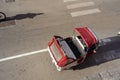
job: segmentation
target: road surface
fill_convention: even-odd
[[[52,65],[51,59],[47,51],[45,51],[41,52],[41,49],[42,50],[47,48],[47,44],[51,39],[53,35],[60,35],[64,37],[72,36],[73,34],[73,29],[76,27],[87,26],[93,29],[94,31],[99,37],[101,39],[105,42],[104,47],[98,50],[98,53],[105,53],[108,57],[108,53],[120,55],[120,51],[119,40],[120,40],[119,36],[115,37],[120,30],[120,4],[119,6],[120,2],[119,0],[51,0],[14,0],[1,0],[0,3],[1,11],[5,13],[6,13],[7,17],[8,17],[7,21],[1,22],[0,25],[0,61],[1,59],[0,66],[0,79],[3,80],[58,80],[84,80],[82,79],[89,80],[99,80],[97,79],[104,80],[111,80],[115,78],[116,80],[120,79],[119,75],[120,73],[120,69],[119,67],[120,63],[119,56],[109,57],[111,58],[105,57],[104,59],[109,61],[103,63],[92,65],[91,59],[97,59],[93,56],[94,57],[87,59],[91,61],[89,61],[84,63],[82,68],[81,70],[81,66],[78,66],[74,69],[58,72],[53,64]],[[36,54],[32,55],[24,56],[24,53],[25,54],[29,54],[37,51],[40,51],[40,52]],[[16,55],[23,55],[19,58],[20,57],[16,57]],[[97,60],[99,60],[103,59],[96,55],[99,59]],[[40,13],[40,15],[35,15],[35,13]],[[113,40],[113,44],[108,42],[112,42],[110,41]],[[11,60],[7,59],[11,57]],[[118,44],[115,42],[118,41]]]

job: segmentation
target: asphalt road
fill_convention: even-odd
[[[6,3],[7,0],[1,0],[0,3],[0,11],[6,13],[7,17],[7,21],[1,22],[0,23],[0,60],[4,58],[17,55],[21,55],[25,53],[31,52],[39,50],[46,49],[48,41],[50,41],[53,35],[60,35],[64,37],[72,36],[73,34],[74,27],[88,26],[88,27],[92,28],[99,38],[104,40],[103,41],[109,46],[105,52],[108,55],[109,52],[114,51],[114,53],[120,54],[120,48],[119,44],[120,38],[116,38],[117,32],[120,31],[120,22],[119,24],[120,18],[120,1],[118,0],[64,0],[51,0],[53,1],[47,0],[15,0],[15,2],[8,2]],[[109,61],[104,63],[100,63],[99,65],[92,65],[93,63],[89,62],[89,63],[84,65],[87,67],[79,68],[80,69],[74,68],[77,70],[68,70],[60,72],[57,71],[55,67],[52,63],[49,55],[47,51],[46,52],[42,52],[38,54],[28,56],[0,62],[0,79],[3,80],[49,80],[74,80],[72,79],[78,80],[82,79],[87,76],[89,76],[105,71],[115,68],[119,68],[120,62],[119,57],[113,59]],[[104,53],[106,46],[105,46],[98,50],[98,53]],[[105,38],[113,40],[113,44],[111,44],[107,43]],[[114,42],[115,41],[119,42],[118,43],[118,44]],[[100,57],[96,55],[99,59],[100,61]],[[93,66],[86,66],[87,65],[91,65]],[[35,13],[40,13],[39,15]],[[92,59],[94,58],[89,58]]]

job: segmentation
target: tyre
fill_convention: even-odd
[[[0,12],[0,21],[4,21],[6,19],[6,15],[2,12]]]

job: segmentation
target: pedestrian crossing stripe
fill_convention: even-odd
[[[100,13],[101,11],[97,8],[93,9],[91,9],[79,11],[74,12],[70,13],[72,17],[82,16],[92,14],[96,13]]]
[[[71,2],[76,1],[78,0],[64,0],[64,2]]]
[[[96,4],[93,2],[82,2],[84,3],[79,3],[68,5],[67,8],[70,9],[78,8],[83,7],[94,6]]]

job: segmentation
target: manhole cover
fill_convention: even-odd
[[[6,3],[13,2],[15,2],[15,0],[5,0]]]
[[[10,20],[12,21],[6,21],[0,22],[0,27],[4,27],[9,26],[16,25],[15,20]]]

